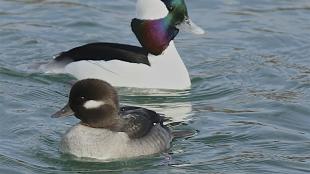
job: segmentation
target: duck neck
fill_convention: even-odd
[[[151,77],[152,77],[152,82],[156,82],[154,85],[165,83],[165,84],[167,88],[176,89],[186,89],[190,88],[191,84],[189,74],[186,67],[181,58],[175,46],[173,41],[172,40],[169,44],[169,45],[165,51],[160,55],[157,56],[153,55],[148,55],[151,66],[150,71],[153,73]]]
[[[180,75],[188,78],[188,73],[187,69],[180,56],[177,50],[173,41],[170,41],[169,45],[161,55],[156,56],[151,54],[149,55],[149,59],[151,66],[152,67],[158,71],[158,70],[162,72],[167,72],[164,74],[169,74],[175,76],[173,77],[177,77]]]
[[[81,124],[87,126],[94,128],[108,129],[112,131],[119,132],[123,126],[123,125],[119,116],[115,116],[101,120],[89,121],[81,121]]]
[[[166,49],[162,54],[157,56],[150,54],[149,55],[151,65],[154,62],[163,61],[166,65],[169,62],[173,62],[175,63],[180,62],[184,63],[183,62],[175,46],[174,41],[170,41],[169,45]]]

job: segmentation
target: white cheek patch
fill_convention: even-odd
[[[94,109],[98,108],[106,103],[102,101],[90,100],[88,100],[88,101],[84,103],[83,107],[87,109]]]
[[[167,16],[169,12],[165,4],[160,0],[138,0],[136,5],[137,17],[139,19],[144,19],[148,20],[159,19],[163,18]]]

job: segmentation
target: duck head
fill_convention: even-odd
[[[178,33],[179,29],[191,32],[195,34],[204,34],[204,30],[199,27],[190,20],[185,2],[184,0],[138,0],[136,8],[137,8],[137,18],[133,19],[131,23],[131,27],[137,38],[142,46],[150,53],[156,55],[160,55],[168,46],[171,40],[173,40]]]
[[[52,115],[54,118],[67,116],[74,115],[79,119],[80,119],[82,124],[95,128],[106,128],[113,127],[113,123],[116,123],[118,116],[119,105],[117,93],[115,89],[111,85],[106,82],[100,80],[94,79],[87,79],[76,82],[71,89],[68,103],[59,111]]]

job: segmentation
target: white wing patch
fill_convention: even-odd
[[[106,103],[103,101],[89,100],[88,101],[84,103],[83,107],[87,109],[94,109],[98,108]]]

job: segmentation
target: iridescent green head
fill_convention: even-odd
[[[168,17],[170,18],[172,25],[176,25],[175,26],[180,24],[189,18],[188,15],[187,8],[185,3],[184,0],[161,0],[166,6],[169,12]]]
[[[133,19],[131,23],[131,27],[137,38],[143,47],[150,53],[156,55],[162,54],[163,51],[168,47],[171,40],[173,40],[178,33],[180,29],[184,29],[192,32],[196,34],[203,34],[204,32],[201,28],[194,24],[189,18],[186,5],[184,0],[137,0],[137,18]]]

